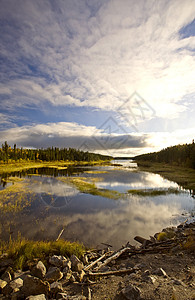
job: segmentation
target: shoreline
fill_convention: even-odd
[[[100,160],[98,161],[27,161],[7,163],[0,163],[0,175],[4,173],[8,173],[20,171],[33,168],[52,167],[57,168],[63,167],[67,167],[76,166],[74,167],[83,166],[88,166],[103,165],[110,164],[110,161],[106,160],[107,161]]]
[[[176,227],[168,227],[148,239],[137,236],[134,239],[139,242],[140,246],[133,246],[128,243],[117,251],[111,251],[108,246],[99,250],[82,248],[77,244],[61,240],[55,242],[58,243],[69,243],[68,247],[74,251],[66,252],[62,252],[62,247],[54,251],[48,251],[47,255],[40,257],[37,252],[35,256],[25,262],[23,268],[17,269],[14,265],[14,259],[16,254],[23,256],[21,249],[24,251],[24,240],[14,255],[12,250],[12,255],[4,252],[0,259],[0,276],[1,274],[0,287],[1,299],[27,299],[28,296],[39,295],[40,299],[92,299],[97,300],[102,299],[131,299],[132,292],[136,297],[132,299],[180,299],[178,300],[194,299],[195,275],[194,257],[195,243],[195,222],[191,223],[184,222]],[[34,247],[32,243],[28,251]],[[75,251],[70,247],[75,246]],[[51,244],[51,249],[55,246]],[[17,261],[21,261],[19,257]]]
[[[171,181],[174,181],[185,189],[193,190],[195,193],[195,171],[194,169],[176,166],[171,165],[162,163],[153,163],[149,161],[145,161],[135,160],[137,164],[140,171],[143,171],[150,172],[158,174],[167,179]]]

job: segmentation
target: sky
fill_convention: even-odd
[[[9,145],[27,148],[72,147],[82,150],[116,156],[126,156],[130,157],[144,153],[156,151],[177,144],[190,143],[195,135],[195,0],[189,0],[46,0],[0,0],[0,143],[7,141]]]

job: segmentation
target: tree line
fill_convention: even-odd
[[[195,169],[195,146],[194,139],[191,144],[175,145],[177,146],[168,147],[158,152],[156,152],[140,155],[135,157],[134,159],[144,161],[157,162],[168,163],[166,164],[176,165],[184,167],[191,168]]]
[[[88,161],[109,160],[113,158],[110,156],[103,155],[94,153],[86,152],[77,149],[71,148],[66,148],[50,147],[46,149],[29,149],[17,148],[16,144],[14,144],[13,148],[5,141],[1,148],[0,149],[0,161],[3,162],[8,162],[25,160],[34,161],[67,161],[65,160],[74,161]]]

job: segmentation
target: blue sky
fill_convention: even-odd
[[[73,147],[118,156],[132,156],[150,151],[155,151],[174,144],[191,142],[195,134],[195,7],[194,0],[138,0],[78,0],[0,0],[0,142],[7,140],[10,145],[16,144],[23,147],[46,147],[50,146]]]

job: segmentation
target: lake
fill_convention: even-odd
[[[172,225],[176,225],[188,218],[194,216],[195,208],[195,200],[188,191],[183,190],[178,184],[165,179],[157,174],[139,171],[135,163],[130,160],[113,161],[114,166],[95,166],[59,168],[55,167],[45,168],[33,168],[20,172],[5,174],[0,178],[0,190],[6,194],[0,194],[0,204],[2,200],[7,205],[5,210],[1,205],[0,228],[1,239],[6,241],[9,237],[16,238],[19,232],[24,237],[36,240],[42,239],[47,240],[57,238],[62,229],[64,229],[63,233],[61,237],[73,241],[79,241],[90,247],[98,247],[103,243],[111,244],[116,249],[129,242],[135,245],[134,236],[139,235],[147,238],[151,235],[162,230],[162,228]],[[62,180],[68,178],[84,178],[94,183],[98,189],[117,191],[121,194],[117,199],[112,199],[105,197],[88,193],[82,193],[74,185]],[[144,196],[128,193],[129,190],[147,190],[168,191],[171,187],[174,191],[178,189],[178,193],[170,193],[151,196],[148,195]]]

